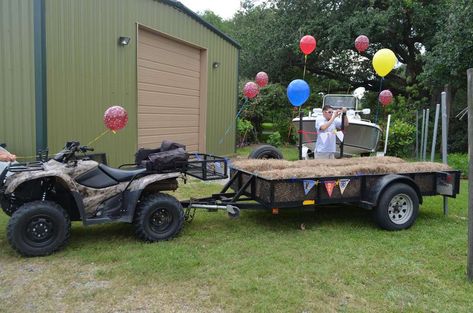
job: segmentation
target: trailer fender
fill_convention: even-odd
[[[413,188],[417,195],[419,200],[419,204],[422,204],[423,199],[420,190],[418,186],[413,179],[409,178],[411,177],[395,174],[389,174],[384,176],[379,180],[376,183],[368,192],[369,194],[367,198],[367,202],[371,203],[373,207],[378,206],[379,199],[384,191],[390,186],[396,183],[403,183]]]

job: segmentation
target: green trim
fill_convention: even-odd
[[[47,146],[47,101],[46,78],[46,53],[45,10],[45,0],[33,0],[34,38],[34,62],[35,84],[35,96],[36,140],[36,150],[44,150]]]
[[[238,42],[221,31],[214,26],[203,19],[197,14],[178,1],[174,0],[155,0],[163,3],[182,11],[198,22],[218,35],[239,49],[241,49],[241,45]]]

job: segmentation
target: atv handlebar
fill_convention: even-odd
[[[66,143],[64,149],[59,152],[53,159],[59,162],[66,163],[70,161],[76,160],[76,152],[80,152],[85,153],[88,151],[94,151],[94,148],[86,146],[81,146],[79,141],[70,141]]]
[[[86,153],[88,151],[94,151],[94,148],[86,146],[80,146],[79,149],[81,152]]]

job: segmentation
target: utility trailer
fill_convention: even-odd
[[[236,168],[230,168],[230,179],[220,192],[207,198],[193,199],[181,202],[186,211],[186,219],[192,219],[195,213],[195,209],[200,208],[216,211],[220,209],[226,210],[231,218],[239,215],[241,209],[265,209],[277,214],[280,209],[285,209],[305,207],[315,207],[320,205],[350,203],[368,209],[372,209],[377,223],[381,228],[388,230],[397,230],[409,228],[416,220],[423,197],[441,195],[455,198],[459,192],[460,180],[460,171],[442,171],[393,174],[363,174],[344,176],[298,178],[282,179],[269,179],[261,176],[256,172],[251,172]]]

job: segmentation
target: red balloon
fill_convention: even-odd
[[[379,95],[379,101],[385,106],[389,105],[392,101],[393,99],[393,95],[390,90],[383,90]]]
[[[268,75],[264,72],[258,72],[255,79],[258,86],[261,87],[265,87],[268,83],[268,79],[269,81]]]
[[[259,88],[257,84],[253,82],[249,82],[247,83],[246,83],[243,89],[243,91],[244,95],[250,99],[254,98],[259,92]]]
[[[121,129],[125,127],[128,121],[128,115],[126,111],[123,107],[119,106],[112,106],[105,111],[103,119],[104,123],[106,127],[113,131],[116,131]]]
[[[369,41],[368,37],[364,35],[361,35],[357,37],[355,41],[355,47],[358,51],[360,53],[364,52],[368,47],[369,45]]]
[[[316,41],[314,37],[309,35],[305,35],[307,36],[302,37],[300,41],[300,48],[302,52],[306,55],[307,55],[313,52],[316,48]]]

